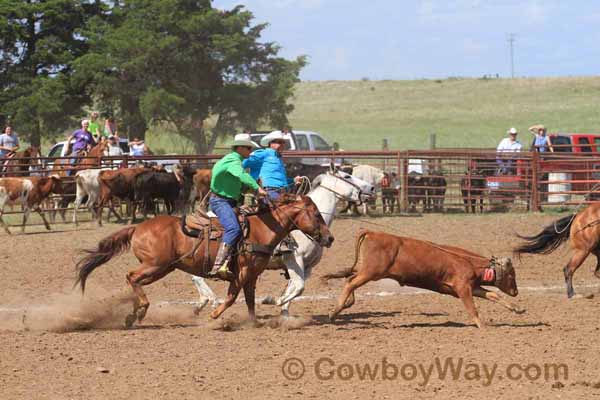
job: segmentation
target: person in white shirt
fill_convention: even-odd
[[[508,137],[503,139],[499,144],[497,148],[497,153],[509,153],[520,152],[522,148],[522,145],[517,139],[518,132],[516,128],[512,127],[507,131]],[[504,175],[514,174],[514,168],[513,166],[514,160],[500,154],[499,154],[497,158],[497,162],[499,166],[499,174]]]

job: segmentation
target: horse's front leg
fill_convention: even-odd
[[[304,291],[305,285],[304,261],[300,255],[295,254],[292,256],[285,256],[286,258],[285,262],[290,279],[285,291],[280,298],[276,300],[275,304],[279,306],[284,306],[290,302]],[[283,310],[287,311],[289,306],[284,309],[282,307],[282,314],[288,314]]]

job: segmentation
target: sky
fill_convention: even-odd
[[[308,56],[309,64],[301,73],[301,80],[384,80],[424,79],[454,77],[511,76],[511,64],[509,35],[514,33],[514,75],[520,77],[538,77],[595,75],[600,72],[600,0],[545,1],[537,0],[424,0],[420,1],[388,0],[251,0],[242,1],[213,0],[213,6],[222,9],[229,9],[239,4],[243,5],[255,15],[254,23],[269,23],[262,36],[262,41],[277,42],[281,47],[280,55],[289,59],[301,55]]]

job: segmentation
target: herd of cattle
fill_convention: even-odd
[[[111,212],[121,221],[122,217],[115,206],[117,201],[127,201],[131,214],[132,222],[136,222],[136,208],[141,205],[144,216],[150,213],[157,214],[157,200],[163,200],[167,213],[192,208],[196,200],[203,199],[209,189],[211,171],[207,169],[197,169],[187,166],[178,165],[170,173],[163,168],[151,167],[137,167],[112,170],[88,169],[78,171],[74,177],[61,177],[55,174],[48,177],[37,176],[0,178],[0,222],[9,235],[10,231],[2,218],[6,205],[21,205],[23,212],[22,232],[31,211],[39,212],[47,229],[50,229],[41,207],[61,212],[62,219],[66,220],[66,209],[70,203],[74,203],[73,223],[78,224],[77,211],[82,205],[90,210],[100,226],[102,222],[102,209],[109,206],[109,217]],[[57,194],[56,199],[49,200],[50,194]],[[52,212],[52,219],[54,219],[56,212]]]
[[[54,221],[57,213],[66,221],[66,211],[70,204],[74,204],[73,223],[78,224],[78,210],[83,206],[91,211],[101,226],[103,208],[108,207],[108,218],[112,213],[121,221],[122,217],[115,206],[118,201],[126,201],[133,222],[135,222],[137,210],[140,206],[144,217],[149,213],[158,214],[157,200],[162,200],[167,214],[192,211],[195,202],[204,198],[210,188],[210,169],[197,169],[188,164],[175,165],[172,171],[150,166],[103,170],[96,168],[79,170],[73,177],[64,173],[47,177],[26,177],[0,178],[0,222],[8,233],[9,231],[2,218],[6,205],[22,204],[23,213],[23,230],[31,210],[40,213],[45,224],[49,228],[41,208],[51,209],[51,220]],[[407,197],[410,211],[415,212],[420,205],[423,212],[443,212],[447,185],[447,181],[441,170],[435,170],[426,175],[412,172],[408,175]],[[398,195],[400,186],[394,175],[369,165],[359,165],[347,168],[347,172],[373,185],[381,192],[383,211],[392,213],[398,209]],[[483,200],[486,189],[485,177],[474,175],[465,176],[460,180],[460,188],[466,212],[476,212],[479,200],[479,212],[483,212]],[[356,204],[351,203],[342,211],[360,214]],[[368,205],[364,204],[363,213],[368,214]],[[371,200],[371,208],[375,208],[375,200]],[[50,200],[49,195],[58,194]]]

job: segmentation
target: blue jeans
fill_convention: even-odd
[[[287,191],[285,187],[281,188],[269,187],[265,187],[267,188],[264,188],[267,193],[268,196],[271,201],[278,201],[280,198],[282,193],[286,193]]]
[[[236,245],[242,234],[241,228],[238,222],[237,217],[233,209],[236,205],[236,200],[227,199],[211,195],[209,201],[210,208],[217,216],[224,229],[223,242],[232,247]]]
[[[79,154],[84,150],[77,150],[79,151],[74,151],[69,155],[72,156],[76,156],[69,159],[69,162],[72,168],[73,167],[77,164]],[[68,171],[67,170],[67,175],[70,176],[75,175],[75,171],[72,169]]]

